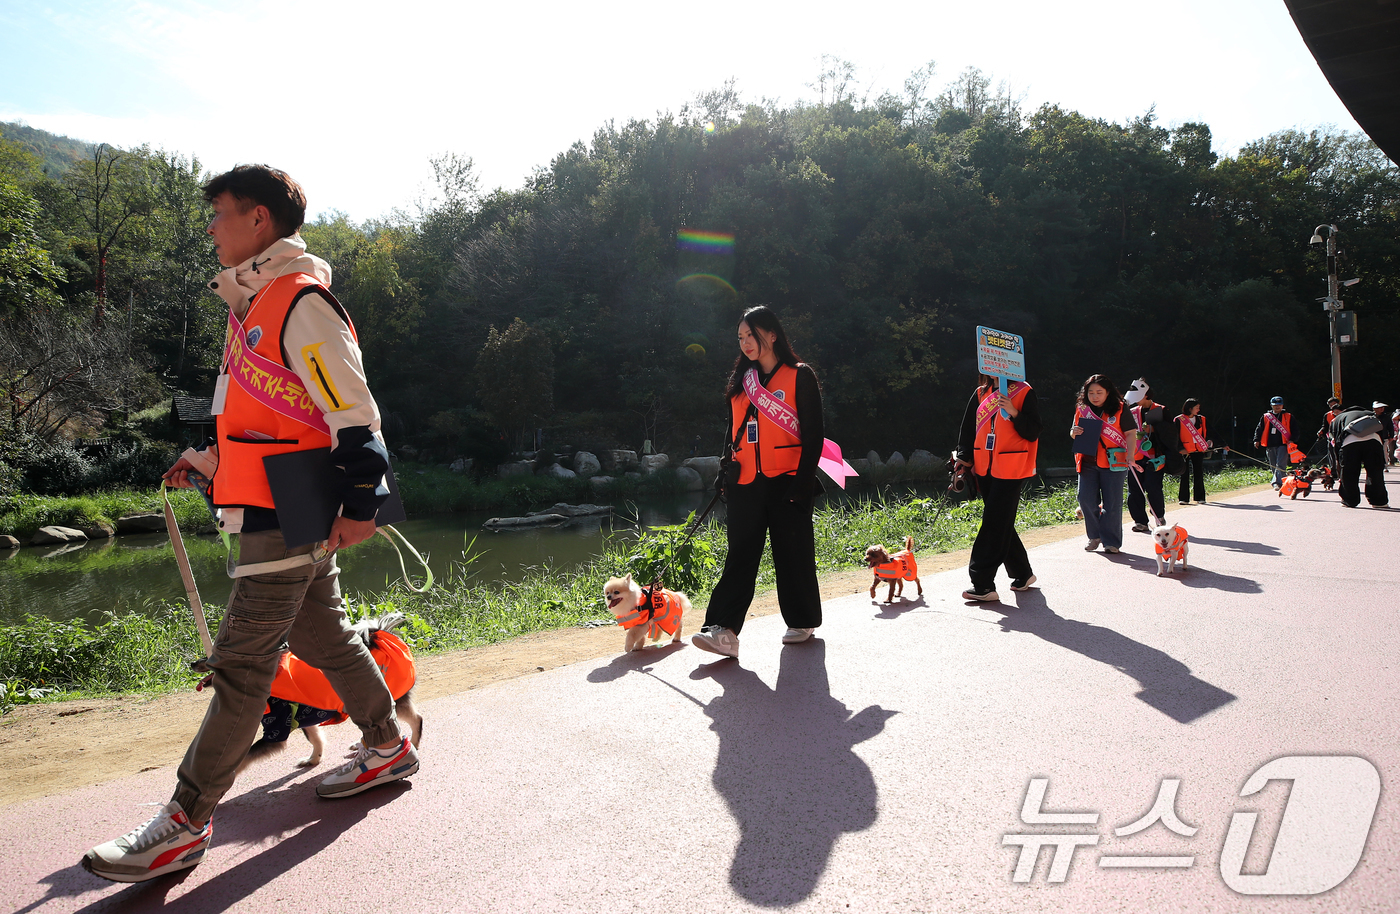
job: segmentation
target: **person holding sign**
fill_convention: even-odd
[[[1107,553],[1119,553],[1123,543],[1122,514],[1124,479],[1129,469],[1129,455],[1136,453],[1137,425],[1132,412],[1125,408],[1121,396],[1111,380],[1102,374],[1095,374],[1086,380],[1078,396],[1076,414],[1070,431],[1078,474],[1078,501],[1083,513],[1088,543],[1085,551],[1095,551],[1101,543]]]
[[[775,313],[765,305],[746,310],[737,326],[740,351],[725,392],[731,409],[727,440],[731,451],[721,475],[728,510],[727,527],[728,550],[722,575],[710,598],[702,630],[691,639],[697,648],[737,658],[740,633],[754,594],[765,539],[771,542],[780,612],[789,627],[781,639],[785,645],[805,641],[822,622],[821,597],[817,580],[812,502],[820,487],[815,474],[824,448],[821,392],[814,370],[798,360]]]
[[[972,587],[962,594],[963,599],[988,602],[1000,600],[993,583],[998,569],[1004,565],[1010,578],[1012,591],[1027,591],[1036,580],[1025,548],[1014,527],[1023,481],[1035,475],[1041,421],[1035,391],[1022,380],[1011,383],[1005,396],[999,392],[999,379],[983,374],[967,406],[961,425],[956,459],[959,464],[973,469],[984,505],[981,525],[972,548],[968,569]]]
[[[152,818],[123,836],[90,849],[80,862],[91,873],[113,881],[138,882],[199,864],[209,846],[214,808],[234,782],[237,769],[255,740],[281,656],[288,648],[326,674],[361,733],[361,749],[317,784],[318,796],[344,797],[415,773],[420,762],[396,721],[394,698],[367,646],[349,624],[339,590],[335,549],[356,545],[374,535],[378,510],[390,492],[383,482],[390,463],[379,429],[381,417],[366,383],[356,332],[348,315],[329,292],[330,267],[309,253],[299,233],[307,206],[302,188],[284,172],[261,165],[244,165],[211,179],[202,189],[215,214],[207,230],[223,270],[208,286],[229,304],[229,333],[214,399],[218,445],[179,459],[165,474],[168,485],[186,488],[198,467],[215,464],[209,494],[226,532],[240,532],[237,575],[210,655],[193,666],[210,674],[213,695],[202,724],[177,771],[177,786],[170,802]],[[341,504],[325,544],[288,546],[277,514],[263,457],[294,454],[325,448]]]
[[[1164,523],[1165,505],[1163,490],[1163,476],[1166,470],[1168,447],[1174,443],[1164,433],[1164,429],[1176,429],[1165,421],[1163,408],[1153,400],[1151,386],[1141,377],[1125,397],[1139,430],[1134,466],[1129,470],[1127,503],[1129,515],[1134,522],[1133,532],[1147,533]]]
[[[1190,484],[1193,480],[1195,499],[1198,504],[1206,501],[1203,474],[1203,461],[1214,443],[1207,438],[1207,426],[1205,417],[1201,413],[1201,404],[1196,398],[1189,398],[1184,402],[1182,413],[1175,420],[1178,430],[1178,452],[1183,458],[1179,487],[1179,505],[1189,505]]]

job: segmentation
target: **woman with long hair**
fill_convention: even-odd
[[[1112,381],[1104,374],[1095,374],[1085,380],[1077,399],[1077,408],[1070,434],[1074,440],[1086,433],[1086,427],[1097,432],[1097,440],[1082,450],[1077,440],[1075,458],[1078,475],[1078,501],[1083,513],[1087,538],[1086,551],[1095,551],[1101,543],[1107,553],[1119,553],[1123,543],[1122,515],[1124,480],[1128,470],[1128,462],[1136,447],[1137,425],[1131,411],[1125,408],[1121,396]]]
[[[1206,418],[1201,414],[1201,404],[1196,398],[1188,398],[1184,403],[1181,414],[1177,416],[1175,421],[1178,427],[1178,452],[1183,459],[1179,487],[1179,504],[1188,505],[1191,492],[1190,483],[1194,480],[1194,493],[1197,504],[1204,503],[1206,499],[1203,476],[1203,462],[1213,443],[1207,439]]]
[[[702,631],[691,639],[697,648],[737,658],[740,633],[753,597],[765,540],[771,541],[779,606],[788,628],[781,641],[787,645],[807,640],[821,623],[821,598],[817,579],[813,521],[813,498],[820,488],[815,475],[824,437],[820,388],[812,368],[798,360],[775,313],[765,305],[746,310],[737,327],[740,352],[725,390],[730,409],[726,456],[721,475],[727,506],[727,555],[722,575],[710,598]]]

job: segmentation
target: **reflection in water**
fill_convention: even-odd
[[[740,827],[741,835],[730,870],[730,886],[744,899],[768,908],[798,903],[812,894],[826,866],[835,843],[843,833],[864,830],[874,824],[877,814],[877,790],[872,773],[852,747],[881,733],[888,718],[898,713],[873,705],[853,714],[830,693],[824,657],[825,642],[815,638],[805,643],[783,647],[776,687],[771,690],[756,674],[730,659],[710,663],[691,674],[693,678],[713,677],[725,690],[705,707],[720,742],[713,782]]]

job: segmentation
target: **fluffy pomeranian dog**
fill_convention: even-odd
[[[630,573],[624,577],[608,579],[603,588],[605,602],[625,631],[624,652],[642,649],[648,640],[659,641],[667,634],[672,635],[672,643],[680,641],[684,614],[691,610],[691,603],[685,593],[663,589],[659,585],[646,589],[639,587]]]
[[[874,577],[870,590],[870,598],[875,598],[877,588],[882,580],[890,582],[885,603],[893,603],[895,596],[901,596],[905,580],[916,583],[918,596],[922,596],[923,592],[913,548],[913,537],[907,536],[905,542],[905,548],[891,555],[882,544],[869,545],[865,553],[866,564],[873,569]]]
[[[1184,571],[1188,566],[1187,559],[1189,548],[1187,530],[1177,524],[1157,526],[1152,532],[1158,576],[1173,573],[1178,563]]]
[[[283,751],[292,730],[299,728],[310,745],[310,754],[297,762],[298,766],[309,767],[320,763],[324,750],[324,740],[319,727],[339,723],[348,719],[343,703],[323,673],[287,651],[282,655],[262,723],[263,735],[251,748],[237,769],[240,773],[254,762]],[[390,613],[378,619],[366,619],[353,626],[379,666],[394,697],[397,719],[408,727],[413,745],[417,747],[421,739],[423,719],[412,701],[412,690],[416,680],[416,670],[410,649],[393,631],[405,621],[403,613]]]

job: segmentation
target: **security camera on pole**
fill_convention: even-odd
[[[1320,233],[1322,229],[1327,228],[1329,233],[1325,240],[1328,274],[1328,295],[1321,299],[1329,319],[1329,335],[1331,348],[1332,396],[1342,401],[1342,390],[1340,368],[1340,345],[1355,345],[1357,341],[1354,312],[1343,312],[1340,294],[1340,287],[1356,285],[1360,279],[1351,279],[1344,282],[1338,282],[1337,263],[1338,256],[1337,241],[1338,228],[1334,225],[1324,224],[1316,227],[1309,244],[1322,244],[1324,240]],[[1345,332],[1339,335],[1338,328],[1339,313],[1347,325]]]

